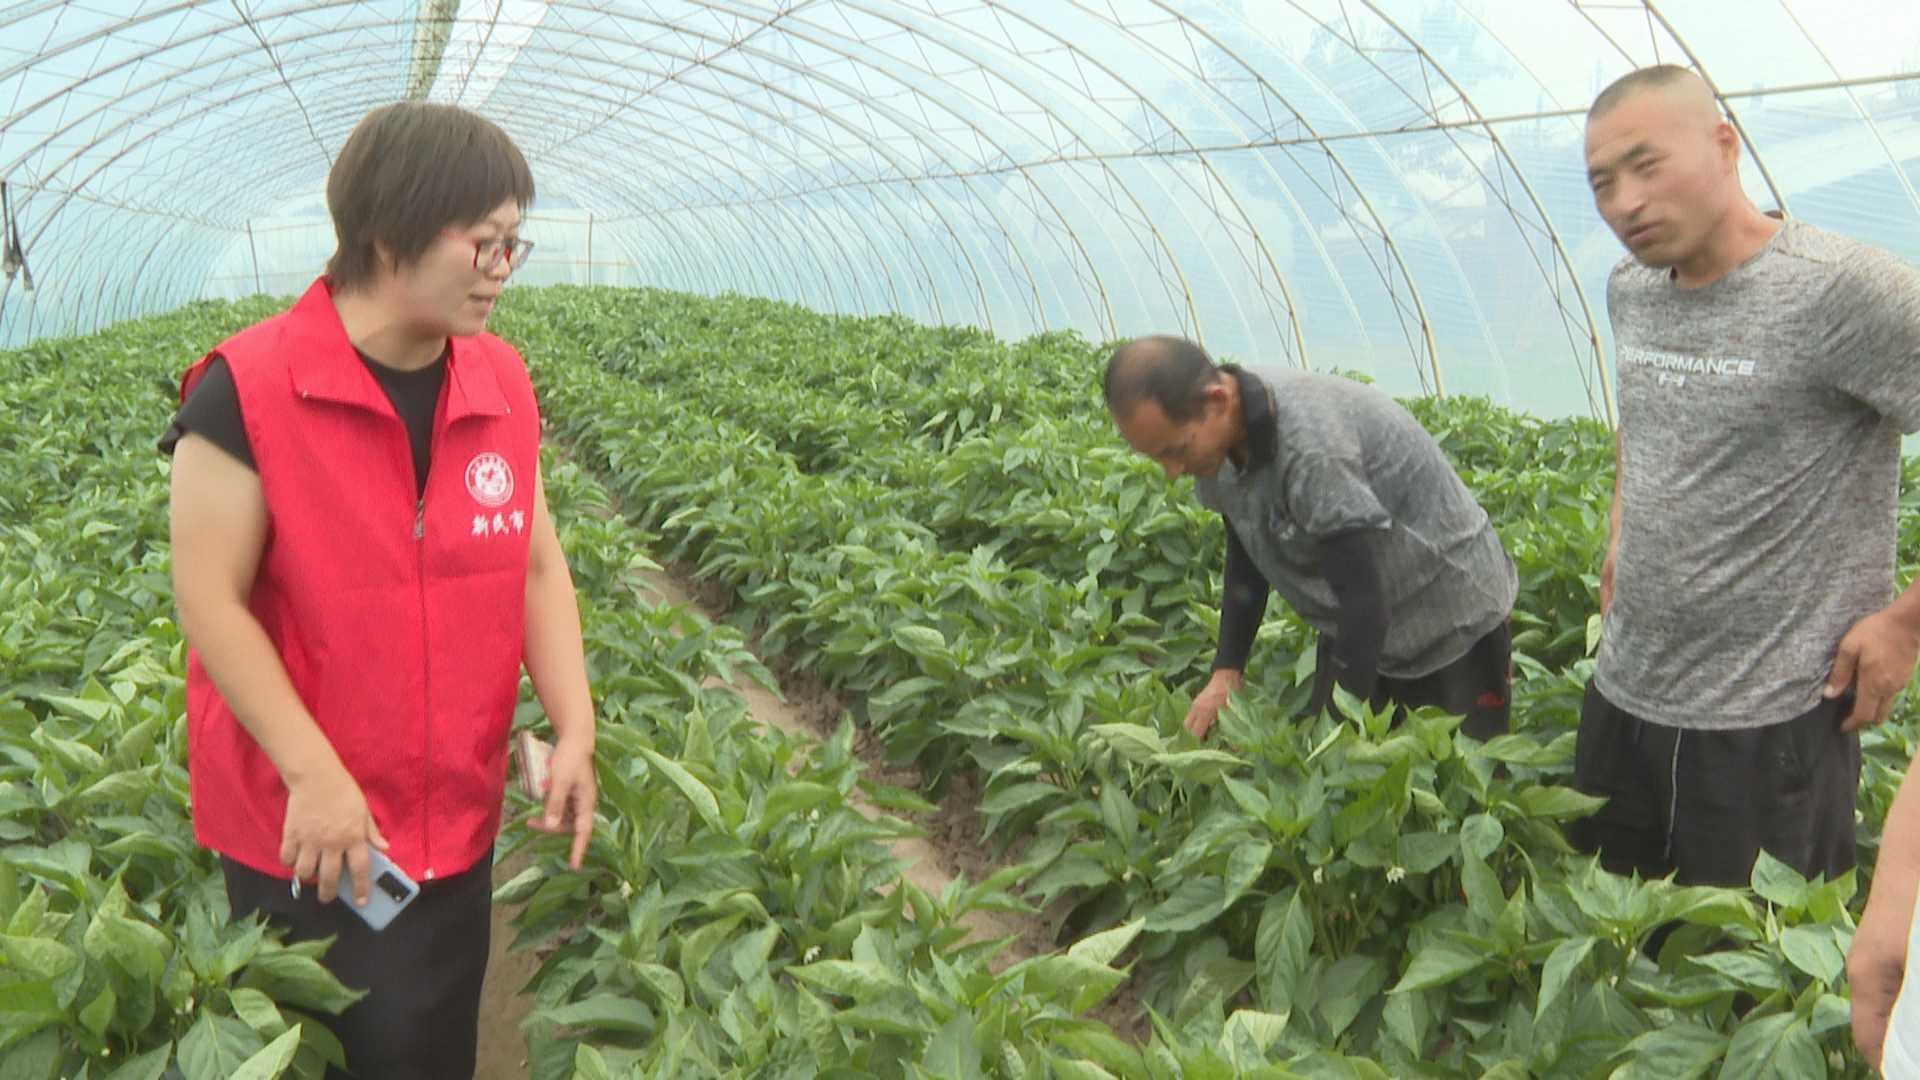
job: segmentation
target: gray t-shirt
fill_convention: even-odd
[[[1291,369],[1247,369],[1272,392],[1277,447],[1273,460],[1242,473],[1228,460],[1214,476],[1196,482],[1199,501],[1225,517],[1263,577],[1307,623],[1323,633],[1334,629],[1339,604],[1321,569],[1320,541],[1330,535],[1362,528],[1380,530],[1376,552],[1387,595],[1389,624],[1379,672],[1395,678],[1421,677],[1455,661],[1509,615],[1517,592],[1517,574],[1488,519],[1431,435],[1398,403],[1378,389],[1335,376]]]
[[[1621,439],[1621,526],[1614,590],[1593,677],[1612,703],[1651,722],[1682,728],[1749,728],[1789,720],[1816,706],[1841,638],[1855,622],[1893,599],[1901,433],[1920,429],[1920,273],[1887,252],[1791,220],[1750,260],[1703,289],[1689,290],[1629,257],[1614,268],[1608,304],[1617,343]]]

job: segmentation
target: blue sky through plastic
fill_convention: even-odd
[[[460,103],[497,119],[530,155],[542,193],[527,231],[541,246],[518,282],[583,281],[772,296],[827,310],[986,326],[1006,337],[1069,327],[1096,341],[1146,332],[1186,332],[1233,359],[1366,371],[1397,393],[1479,393],[1545,414],[1607,413],[1609,350],[1603,283],[1622,249],[1593,212],[1581,154],[1582,111],[1604,83],[1647,62],[1698,63],[1751,142],[1746,181],[1756,202],[1920,258],[1920,5],[1907,0],[1591,0],[1251,0],[1205,3],[1100,0],[725,3],[508,0],[346,3],[24,2],[0,4],[0,178],[8,182],[38,289],[0,282],[0,345],[79,330],[206,296],[297,291],[332,249],[320,193],[329,159],[366,110],[410,95]]]

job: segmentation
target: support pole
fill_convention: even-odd
[[[252,264],[255,287],[255,295],[260,295],[263,291],[254,234],[250,218],[246,223],[246,227]]]

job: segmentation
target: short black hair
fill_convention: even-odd
[[[1665,90],[1685,80],[1701,78],[1691,68],[1673,64],[1659,64],[1636,70],[1618,79],[1604,89],[1595,99],[1587,114],[1588,121],[1596,119],[1638,93],[1645,91]]]
[[[326,270],[334,288],[351,290],[371,282],[378,264],[376,245],[383,244],[402,267],[417,262],[444,228],[466,227],[481,221],[510,198],[524,210],[534,197],[534,179],[520,150],[496,124],[470,111],[453,106],[421,102],[402,102],[380,107],[364,117],[343,146],[330,171],[326,191],[339,245]]]
[[[1206,389],[1219,380],[1219,370],[1199,344],[1174,336],[1149,336],[1131,340],[1114,351],[1106,367],[1103,388],[1109,412],[1122,420],[1142,401],[1153,401],[1174,423],[1187,423],[1199,417],[1204,409]]]

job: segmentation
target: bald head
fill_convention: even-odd
[[[1597,96],[1587,115],[1587,123],[1591,125],[1626,102],[1647,94],[1658,94],[1689,126],[1708,132],[1724,120],[1713,92],[1698,74],[1687,68],[1675,65],[1658,65],[1637,70],[1615,81]]]
[[[1218,380],[1217,370],[1205,351],[1191,341],[1171,336],[1150,336],[1132,340],[1115,351],[1108,362],[1103,385],[1109,412],[1117,419],[1125,420],[1143,400],[1157,403],[1168,419],[1181,424],[1197,418],[1205,404],[1205,389]]]

